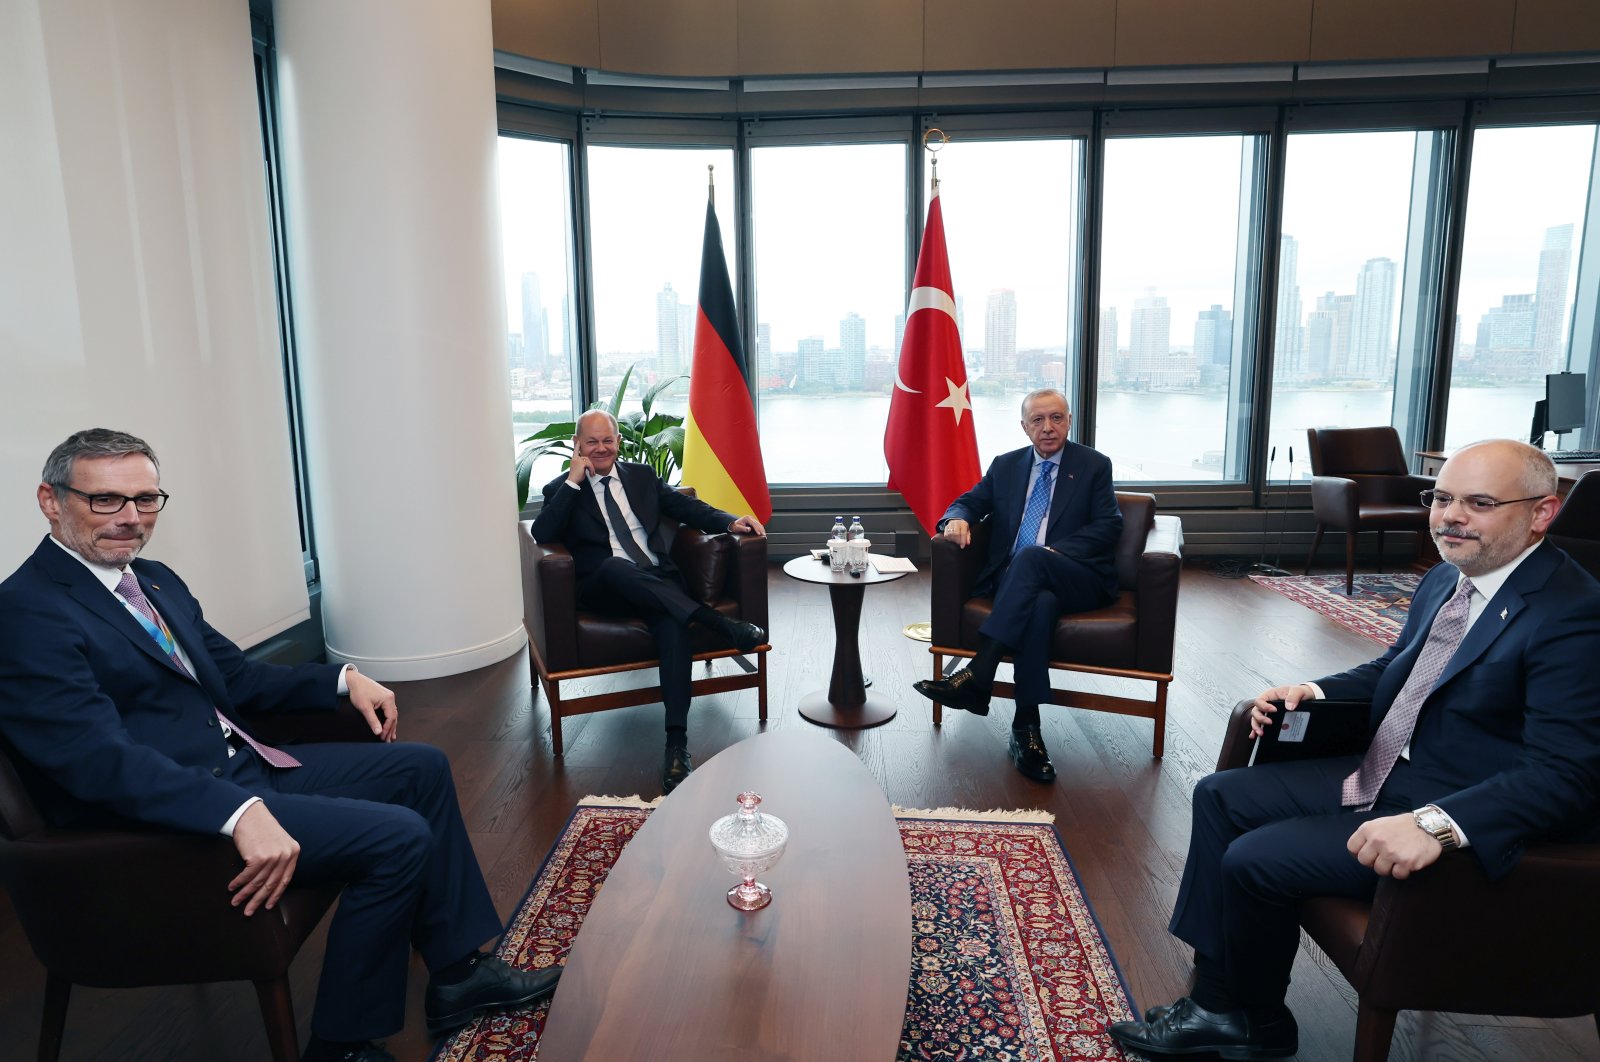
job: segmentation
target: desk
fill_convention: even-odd
[[[858,576],[833,571],[827,563],[818,562],[807,553],[784,564],[784,573],[792,578],[828,586],[834,616],[836,643],[830,684],[827,691],[810,694],[800,701],[799,710],[802,717],[815,724],[836,729],[866,729],[886,723],[895,716],[897,709],[893,701],[880,697],[869,697],[866,693],[859,651],[859,626],[866,585],[896,580],[906,572],[879,573],[870,562],[866,570]]]
[[[903,1025],[911,970],[912,924],[907,862],[895,820],[884,793],[856,755],[830,737],[798,729],[757,735],[726,749],[702,764],[654,811],[612,868],[577,936],[554,998],[539,1049],[541,1062],[729,1062],[779,1058],[793,1062],[884,1062],[894,1058]],[[791,831],[788,849],[774,869],[762,876],[774,891],[772,904],[758,912],[737,912],[726,903],[725,892],[735,882],[708,842],[712,821],[734,810],[736,793],[752,787],[764,797],[762,808],[784,819]]]
[[[1558,482],[1557,495],[1564,501],[1578,479],[1588,471],[1600,469],[1600,463],[1563,462],[1557,464]],[[1420,466],[1420,474],[1436,477],[1450,453],[1445,452],[1429,451],[1417,451],[1416,455]]]

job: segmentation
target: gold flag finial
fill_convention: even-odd
[[[923,134],[922,141],[925,150],[930,153],[932,173],[931,182],[931,191],[935,196],[938,190],[939,182],[937,175],[937,153],[949,144],[951,138],[943,130],[936,127],[931,127]],[[931,140],[935,135],[940,139],[936,143]]]

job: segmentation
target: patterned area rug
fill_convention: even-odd
[[[1133,1002],[1053,826],[1037,823],[926,818],[924,812],[896,816],[908,859],[912,904],[913,948],[908,1006],[898,1059],[908,1062],[1057,1062],[1128,1058],[1105,1036],[1105,1025],[1134,1016]],[[525,896],[498,951],[513,966],[541,969],[563,961],[608,872],[650,811],[634,807],[580,807],[575,811]],[[528,1012],[482,1018],[439,1045],[434,1062],[536,1059],[549,1003]]]
[[[1356,574],[1352,597],[1344,594],[1344,575],[1324,575],[1279,577],[1252,575],[1251,579],[1333,620],[1348,629],[1388,646],[1397,637],[1405,621],[1420,576],[1416,573]]]

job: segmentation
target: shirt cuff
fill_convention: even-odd
[[[1465,849],[1470,847],[1470,842],[1465,832],[1456,820],[1436,804],[1427,806],[1437,811],[1446,819],[1454,832],[1458,842],[1458,847]]]
[[[581,489],[578,484],[570,480],[566,480],[565,485],[569,488],[576,491]]]
[[[340,696],[349,696],[348,674],[355,669],[354,665],[346,664],[340,670],[337,679],[336,694]]]
[[[220,833],[225,836],[232,837],[238,821],[246,811],[253,805],[261,802],[261,798],[253,795],[237,809],[221,827]]]
[[[1301,683],[1313,691],[1313,699],[1326,699],[1326,695],[1318,684],[1308,681]]]

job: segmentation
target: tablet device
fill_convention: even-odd
[[[1301,702],[1295,710],[1286,712],[1279,703],[1279,710],[1273,717],[1273,725],[1268,727],[1257,742],[1253,763],[1282,762],[1364,752],[1369,740],[1371,703],[1367,701],[1308,700]]]

